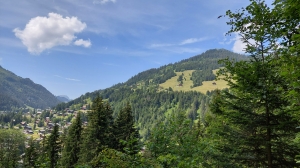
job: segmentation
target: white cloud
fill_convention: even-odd
[[[117,1],[115,0],[94,0],[93,3],[96,4],[104,4],[110,2],[116,3],[115,2]]]
[[[39,54],[45,50],[60,45],[69,45],[76,38],[75,33],[80,33],[87,27],[86,24],[77,19],[77,17],[67,17],[63,18],[61,15],[54,13],[49,13],[47,17],[43,17],[39,16],[31,19],[25,26],[24,30],[20,30],[19,28],[15,28],[13,31],[16,37],[18,37],[27,48],[30,53],[35,54]]]
[[[79,79],[67,78],[57,75],[53,75],[56,77],[68,80],[72,81],[76,81],[79,82],[80,80]]]
[[[234,41],[233,48],[232,47],[233,52],[240,53],[242,54],[245,53],[246,45],[247,44],[243,42],[242,38],[238,33],[234,33],[235,35]],[[252,39],[249,40],[249,41],[251,45],[255,45],[255,41]]]
[[[91,44],[90,40],[86,40],[81,39],[77,40],[73,43],[78,46],[82,46],[86,47],[86,48],[91,46]]]
[[[152,44],[151,43],[150,48],[156,48],[165,47],[174,46],[175,44],[161,43],[157,43],[159,44]]]
[[[178,45],[184,45],[198,42],[203,41],[207,38],[190,38],[185,40],[184,40]]]
[[[219,44],[226,45],[231,44],[234,40],[235,42],[236,37],[231,38],[229,39],[225,37],[227,36],[226,33],[224,33],[223,36],[224,36],[223,41],[219,42]],[[234,35],[235,35],[235,34],[234,33]]]
[[[81,80],[69,78],[64,78],[67,80],[75,81],[79,81]]]
[[[181,42],[176,44],[166,43],[158,43],[152,44],[151,43],[150,48],[159,48],[164,47],[179,46],[189,44],[190,44],[206,40],[208,38],[191,38],[184,40]]]

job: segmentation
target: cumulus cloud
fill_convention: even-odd
[[[245,53],[246,45],[246,43],[244,43],[241,37],[238,33],[235,33],[234,43],[233,45],[233,49],[232,47],[233,52],[240,53],[242,54]],[[255,41],[250,39],[249,41],[251,44],[255,44]]]
[[[115,2],[117,1],[115,0],[94,0],[93,3],[96,4],[104,4],[110,2],[116,3]]]
[[[86,40],[81,39],[77,40],[73,43],[78,46],[82,46],[86,47],[86,48],[91,46],[91,44],[90,40]]]
[[[24,30],[20,30],[19,28],[15,28],[13,31],[16,37],[18,37],[27,48],[29,53],[35,54],[39,54],[45,50],[60,45],[70,45],[74,39],[76,39],[75,33],[79,33],[83,31],[87,27],[85,23],[81,22],[77,17],[67,17],[63,18],[60,14],[54,13],[49,13],[47,17],[43,17],[39,16],[31,19],[25,26]]]

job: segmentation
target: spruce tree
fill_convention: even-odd
[[[53,130],[48,138],[47,137],[46,144],[46,154],[47,158],[45,159],[49,160],[49,164],[48,162],[50,168],[54,168],[58,166],[57,165],[59,160],[59,153],[61,150],[61,144],[59,136],[59,127],[56,123],[55,126],[54,125]]]
[[[25,155],[23,159],[24,159],[24,167],[27,168],[37,167],[37,165],[36,161],[38,160],[39,154],[38,147],[39,149],[39,142],[36,141],[31,138],[28,143],[28,147],[25,150]]]
[[[111,117],[111,112],[107,112],[109,106],[105,106],[102,99],[98,95],[94,100],[92,106],[92,110],[88,112],[88,124],[86,128],[84,129],[82,139],[82,143],[80,147],[80,157],[79,162],[82,163],[88,163],[100,153],[104,148],[108,146],[109,142],[109,134],[110,128],[109,130],[110,124],[109,124]]]
[[[127,103],[125,107],[121,110],[116,120],[114,125],[115,135],[115,141],[117,142],[116,149],[120,151],[125,152],[125,148],[127,148],[127,150],[130,150],[130,154],[134,154],[138,153],[139,149],[139,144],[138,146],[139,140],[139,136],[138,131],[135,127],[135,123],[133,115],[132,116],[132,111],[131,107],[129,103]]]
[[[245,50],[251,60],[237,62],[230,60],[221,61],[226,67],[220,71],[219,75],[223,75],[225,80],[229,83],[230,89],[217,93],[211,105],[212,112],[223,119],[223,128],[219,135],[223,142],[220,146],[221,151],[228,151],[224,156],[234,161],[234,164],[240,167],[296,167],[295,156],[300,150],[292,143],[295,136],[295,129],[299,122],[295,117],[295,110],[288,108],[290,104],[285,95],[289,84],[285,80],[280,74],[281,64],[281,58],[277,51],[278,43],[277,45],[278,38],[276,30],[277,15],[267,7],[263,1],[255,0],[250,0],[251,4],[245,8],[239,13],[234,13],[228,10],[227,15],[231,20],[227,23],[232,27],[229,33],[238,32],[242,41],[247,44]]]
[[[79,159],[80,147],[81,138],[82,128],[81,114],[82,113],[78,112],[76,118],[69,128],[67,134],[64,144],[64,150],[63,148],[61,163],[62,167],[72,168],[75,166]]]

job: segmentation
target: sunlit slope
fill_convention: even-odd
[[[211,91],[217,89],[221,89],[228,88],[227,82],[223,80],[204,81],[201,86],[196,87],[192,88],[193,82],[190,78],[194,70],[185,70],[187,71],[180,72],[176,72],[177,76],[173,77],[165,82],[159,85],[161,90],[169,89],[171,87],[173,91],[197,91],[205,94],[207,91]],[[182,73],[184,78],[182,86],[177,80],[179,75],[180,75],[181,75]],[[218,69],[212,71],[216,76],[216,73]]]

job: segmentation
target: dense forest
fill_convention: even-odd
[[[230,27],[228,34],[239,32],[241,39],[247,44],[245,49],[248,59],[235,59],[223,57],[218,68],[222,66],[217,76],[228,82],[229,89],[210,91],[206,95],[195,92],[175,92],[170,89],[160,90],[157,82],[160,75],[165,69],[154,69],[139,74],[130,79],[129,83],[119,84],[107,89],[88,93],[70,102],[56,106],[58,111],[68,107],[75,108],[87,105],[87,125],[83,124],[83,114],[77,113],[71,125],[64,133],[59,134],[57,123],[49,136],[40,142],[32,140],[27,141],[27,148],[24,147],[24,138],[18,130],[10,129],[1,129],[0,146],[0,167],[75,167],[79,168],[102,167],[225,167],[249,168],[266,167],[270,168],[285,167],[299,167],[300,158],[300,135],[298,131],[300,124],[299,87],[300,67],[300,0],[275,1],[271,9],[264,1],[251,0],[249,5],[235,12],[227,11],[224,17],[230,18],[227,23]],[[183,61],[190,65],[186,67],[175,64],[168,65],[164,67],[179,72],[193,64]],[[149,73],[152,78],[147,78],[144,73]],[[137,132],[143,128],[141,137]],[[22,152],[22,163],[18,157]],[[198,67],[198,70],[205,70]],[[214,52],[219,50],[209,50]]]
[[[9,111],[13,108],[20,107],[26,107],[26,105],[35,108],[46,108],[51,107],[56,105],[60,102],[55,96],[42,86],[33,82],[27,78],[22,78],[9,71],[5,69],[0,66],[0,111]]]
[[[74,110],[79,110],[83,105],[91,106],[90,100],[92,100],[99,95],[104,99],[108,100],[111,104],[113,109],[116,113],[112,114],[115,116],[120,109],[128,101],[132,106],[135,119],[138,128],[143,140],[147,139],[150,134],[150,130],[154,127],[157,122],[165,119],[168,114],[180,112],[184,111],[192,120],[196,120],[196,115],[205,114],[208,106],[209,99],[209,92],[208,96],[196,91],[180,92],[167,88],[162,91],[160,89],[159,84],[176,75],[176,70],[195,70],[191,77],[194,83],[194,86],[199,86],[202,81],[211,80],[215,79],[215,75],[213,74],[212,70],[222,67],[223,65],[218,63],[218,60],[226,58],[236,61],[248,59],[245,56],[228,51],[224,49],[213,49],[205,52],[204,53],[176,63],[163,66],[157,69],[152,69],[140,73],[128,80],[127,82],[118,84],[110,88],[89,93],[87,93],[76,99],[67,103],[62,103],[56,106],[56,111],[61,111],[69,107]]]

